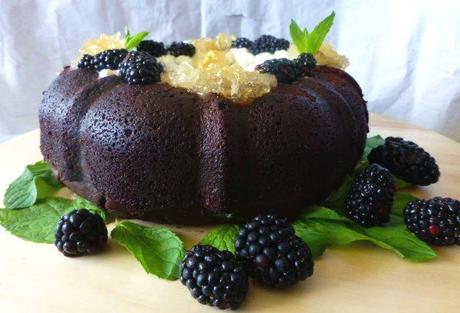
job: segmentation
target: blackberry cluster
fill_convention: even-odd
[[[248,268],[249,275],[268,286],[279,288],[285,288],[307,278],[313,274],[313,260],[311,252],[308,246],[299,238],[295,235],[293,227],[287,224],[286,219],[277,218],[272,215],[265,215],[267,216],[257,217],[240,228],[239,234],[236,240],[235,245],[237,255],[246,260]]]
[[[167,49],[167,52],[172,55],[177,57],[178,56],[183,55],[192,57],[195,53],[195,48],[193,44],[191,44],[183,42],[172,42]]]
[[[98,214],[92,213],[86,209],[79,209],[62,216],[59,221],[55,233],[55,245],[59,251],[63,253],[66,256],[75,256],[93,253],[103,248],[108,239],[107,230],[104,222]]]
[[[438,181],[440,174],[439,168],[435,160],[430,154],[413,142],[404,140],[398,137],[387,137],[384,144],[373,149],[368,156],[368,160],[372,163],[377,163],[390,170],[395,175],[400,177],[408,182],[418,185],[428,185]]]
[[[118,69],[119,65],[129,52],[125,49],[109,49],[111,50],[106,50],[95,55],[93,60],[93,64],[94,68],[98,71],[105,69],[115,70]]]
[[[78,68],[83,69],[83,68],[90,69],[94,69],[94,56],[88,54],[84,54],[82,58],[80,60],[78,64]]]
[[[166,47],[165,49],[164,43],[151,40],[142,40],[137,47],[137,51],[142,51],[146,52],[155,57],[159,57],[167,54]]]
[[[181,276],[180,281],[190,290],[191,294],[198,302],[224,309],[230,308],[234,309],[238,308],[246,296],[248,289],[248,276],[241,262],[231,253],[227,251],[220,251],[215,248],[210,246],[196,245],[187,253],[180,267]]]
[[[376,164],[372,164],[356,177],[347,196],[346,203],[346,212],[347,216],[359,224],[366,227],[380,225],[388,222],[392,207],[395,188],[394,182],[392,176],[388,170]]]
[[[311,70],[312,70],[316,67],[317,63],[316,59],[314,57],[311,53],[301,53],[294,61],[296,64],[298,69],[301,76],[307,76],[311,74]]]
[[[157,62],[155,58],[146,52],[140,51],[131,51],[119,66],[120,74],[130,85],[137,84],[147,84],[160,81],[160,75],[163,70],[163,68],[161,64]]]
[[[243,37],[240,37],[238,38],[232,42],[232,48],[246,48],[250,50],[252,48],[253,42],[247,38]]]
[[[436,197],[429,200],[416,200],[409,202],[404,211],[405,222],[408,229],[419,238],[427,243],[444,246],[457,244],[460,245],[460,201],[449,198]]]
[[[251,53],[255,55],[264,52],[274,53],[278,50],[286,50],[289,48],[290,44],[288,40],[281,38],[277,38],[271,35],[262,35],[253,42],[250,49]]]
[[[299,71],[297,65],[294,61],[284,58],[274,59],[267,60],[262,63],[257,65],[255,69],[263,73],[267,73],[275,75],[278,81],[284,83],[292,83],[297,79],[299,75]]]

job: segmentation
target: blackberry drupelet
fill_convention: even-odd
[[[366,227],[381,225],[388,222],[392,207],[395,188],[394,182],[392,176],[388,170],[376,164],[372,164],[356,177],[347,196],[346,203],[346,215],[355,222]]]
[[[246,260],[249,274],[257,280],[268,286],[279,288],[285,288],[295,284],[300,281],[305,279],[312,275],[314,265],[312,255],[310,249],[300,238],[295,235],[293,227],[287,224],[286,219],[278,218],[272,215],[257,217],[240,228],[239,234],[236,240],[235,245],[237,255]]]
[[[140,51],[130,51],[126,57],[120,64],[119,68],[120,74],[130,85],[137,84],[147,84],[160,81],[160,75],[163,70],[163,68],[161,64],[157,62],[155,58],[146,52]]]
[[[242,261],[237,259],[233,254],[227,251],[220,251],[211,246],[201,245],[195,245],[186,255],[180,267],[181,281],[190,291],[192,296],[199,302],[223,309],[229,308],[234,309],[238,308],[245,298],[248,290],[248,276]]]
[[[90,69],[94,69],[94,56],[88,54],[84,54],[82,58],[80,60],[78,64],[78,68],[82,69],[85,68]]]
[[[159,57],[167,54],[166,47],[165,49],[164,43],[151,40],[142,40],[137,47],[137,51],[142,51],[146,52],[155,57]]]
[[[172,42],[167,49],[167,52],[172,55],[177,57],[178,56],[183,55],[192,57],[195,53],[195,48],[193,44],[191,44],[183,42]]]
[[[264,52],[274,53],[278,50],[286,50],[289,48],[290,44],[288,40],[281,38],[277,38],[271,35],[262,35],[254,41],[251,47],[251,53],[255,55]]]
[[[299,72],[301,76],[306,76],[311,75],[311,70],[315,68],[317,63],[316,59],[314,57],[311,53],[301,53],[294,61],[296,64],[298,68]]]
[[[398,137],[387,137],[384,144],[373,149],[368,156],[368,160],[372,163],[377,163],[390,170],[391,173],[413,184],[425,186],[434,183],[438,181],[440,174],[439,168],[434,158],[422,148],[413,142],[404,140]]]
[[[296,64],[294,61],[284,58],[274,59],[267,60],[260,64],[255,67],[255,69],[263,73],[267,73],[275,75],[278,81],[284,83],[291,83],[295,81],[299,76],[299,72]]]
[[[61,217],[58,223],[55,235],[55,245],[59,251],[63,253],[66,256],[76,256],[93,253],[103,248],[107,241],[107,229],[103,220],[98,214],[92,213],[86,209],[82,208],[82,209],[75,210]]]
[[[238,38],[232,42],[232,48],[244,48],[251,49],[253,44],[253,42],[247,38],[243,37],[240,37]]]
[[[429,200],[415,200],[408,203],[404,211],[404,217],[407,228],[419,238],[424,241],[431,244],[444,246],[457,244],[460,245],[460,201],[449,198],[436,197]]]
[[[126,49],[109,49],[111,50],[106,50],[95,55],[93,63],[94,67],[98,72],[104,69],[116,70],[121,62],[126,56],[128,52]]]

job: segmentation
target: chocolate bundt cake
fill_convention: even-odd
[[[252,100],[250,105],[216,93],[200,94],[162,81],[157,83],[130,85],[120,76],[112,75],[101,78],[96,70],[89,68],[73,69],[67,66],[46,91],[40,107],[41,149],[45,159],[54,169],[59,180],[75,192],[93,201],[109,212],[122,216],[170,223],[193,224],[244,220],[257,215],[272,212],[285,216],[293,215],[310,204],[322,202],[352,170],[362,155],[368,129],[368,115],[361,89],[352,77],[342,70],[326,66],[316,66],[309,74],[289,84],[280,82],[268,92]]]

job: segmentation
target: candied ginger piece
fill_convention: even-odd
[[[315,57],[320,65],[325,65],[341,69],[345,69],[349,64],[349,63],[348,59],[344,56],[343,55],[339,55],[332,45],[324,41],[319,50],[315,55]]]

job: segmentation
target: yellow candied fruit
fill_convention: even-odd
[[[348,59],[344,56],[337,53],[337,52],[332,45],[326,42],[324,42],[321,46],[318,52],[315,54],[318,64],[323,65],[325,65],[341,69],[346,69],[344,68],[348,67],[349,63]]]
[[[84,42],[83,46],[78,50],[81,56],[84,54],[94,55],[100,52],[110,49],[119,49],[124,48],[124,43],[119,32],[112,35],[108,35],[103,33],[98,37],[100,38],[90,39]]]
[[[212,93],[216,93],[232,99],[241,103],[248,103],[253,99],[261,96],[269,92],[277,83],[275,76],[268,74],[264,74],[257,72],[250,72],[245,70],[236,64],[219,66],[217,65],[205,67],[194,67],[191,59],[184,57],[180,60],[171,56],[165,56],[160,59],[166,70],[162,73],[161,80],[177,87],[181,87],[201,94]]]

